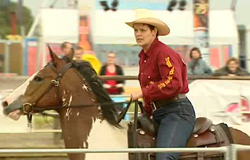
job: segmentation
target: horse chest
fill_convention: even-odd
[[[115,127],[110,125],[107,121],[103,121],[99,119],[96,119],[92,126],[92,128],[87,139],[88,147],[90,149],[109,149],[118,148],[116,149],[123,148],[128,148],[127,137],[127,131],[124,127],[124,129],[119,129]],[[115,160],[119,159],[120,160],[128,160],[128,155],[127,153],[113,154],[109,154],[103,153],[105,154],[86,154],[86,160],[100,159],[105,160]]]

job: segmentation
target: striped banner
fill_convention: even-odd
[[[206,64],[210,64],[209,47],[209,0],[194,0],[193,6],[193,10],[194,36],[194,45],[200,49],[202,54],[202,58],[208,63]]]

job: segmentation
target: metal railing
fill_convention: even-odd
[[[16,153],[20,154],[31,153],[147,153],[151,152],[155,153],[172,152],[176,153],[183,152],[181,153],[190,152],[217,152],[224,153],[225,160],[230,160],[229,147],[212,147],[210,148],[142,148],[114,149],[2,149],[0,150],[0,154],[12,154]]]
[[[250,80],[250,76],[233,76],[235,77],[227,76],[188,76],[188,80],[198,80],[202,79],[205,80],[203,79],[210,80]],[[138,76],[98,76],[103,80],[138,80]]]
[[[188,76],[188,80],[199,80],[203,79],[208,80],[250,80],[250,76],[232,76],[234,77],[230,76]],[[117,75],[119,76],[98,76],[100,79],[105,80],[138,80],[138,76],[130,75],[132,76],[125,75],[127,76],[121,76]],[[25,80],[29,78],[29,76],[12,76],[10,77],[3,77],[6,79],[18,79]],[[0,78],[2,78],[1,76]]]
[[[123,149],[125,148],[119,149],[0,149],[0,154],[29,154],[34,153],[38,154],[38,153],[42,154],[55,153],[83,153],[151,153],[168,153],[172,152],[173,153],[177,153],[182,152],[180,153],[194,152],[198,153],[199,152],[213,152],[224,153],[224,160],[237,160],[237,152],[240,151],[248,151],[250,150],[250,146],[244,145],[233,144],[230,146],[217,147],[203,148],[129,148]]]
[[[17,154],[38,153],[42,154],[53,153],[102,153],[147,153],[151,152],[152,153],[168,153],[172,152],[173,153],[177,153],[182,152],[180,153],[194,152],[198,153],[199,152],[213,152],[224,153],[224,160],[237,160],[237,152],[240,151],[248,151],[250,150],[250,146],[234,144],[230,145],[232,146],[217,147],[205,148],[137,148],[117,149],[0,149],[0,154]]]

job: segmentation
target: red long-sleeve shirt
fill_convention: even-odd
[[[166,45],[161,42],[156,38],[152,43],[149,49],[145,53],[143,49],[139,55],[140,60],[139,61],[139,80],[143,95],[143,98],[145,102],[145,107],[148,112],[151,112],[150,102],[157,101],[155,100],[160,100],[172,98],[180,94],[187,93],[189,90],[188,86],[187,71],[186,65],[183,61],[179,54],[177,53]]]

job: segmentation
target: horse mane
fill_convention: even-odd
[[[101,107],[102,114],[104,119],[105,119],[112,125],[117,127],[121,127],[118,123],[118,113],[112,100],[109,95],[103,87],[103,84],[101,80],[97,75],[97,74],[90,63],[87,61],[82,61],[78,62],[72,61],[73,66],[86,80],[89,85],[96,96],[98,103],[100,103]]]

